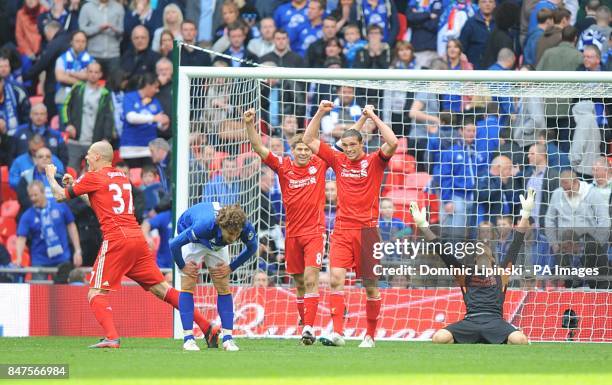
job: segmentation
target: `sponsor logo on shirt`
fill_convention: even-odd
[[[341,173],[341,177],[350,178],[360,178],[367,177],[368,175],[367,170],[366,168],[358,170],[359,169],[352,169],[342,168]]]
[[[299,179],[289,179],[289,183],[288,187],[291,189],[297,189],[307,187],[305,186],[316,184],[316,178],[314,177],[307,177],[309,178]]]

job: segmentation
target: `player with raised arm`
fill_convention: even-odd
[[[338,208],[334,230],[331,236],[330,257],[330,284],[331,288],[330,303],[333,331],[329,337],[321,337],[322,344],[330,346],[341,346],[345,344],[343,336],[345,304],[343,290],[347,269],[354,268],[358,276],[362,276],[367,298],[366,307],[367,330],[360,347],[375,347],[374,340],[381,303],[377,279],[373,272],[361,267],[362,259],[366,260],[371,257],[373,243],[381,241],[378,230],[379,206],[379,196],[385,168],[397,148],[398,140],[389,126],[382,122],[374,112],[372,106],[365,107],[360,118],[353,127],[343,133],[340,140],[343,152],[335,151],[327,144],[317,139],[322,117],[333,109],[333,103],[323,100],[304,133],[303,141],[312,151],[331,166],[335,172],[338,192]],[[368,154],[364,152],[362,135],[356,127],[361,127],[368,118],[373,120],[385,142],[378,151]]]
[[[86,156],[88,171],[75,181],[68,173],[64,175],[62,182],[66,187],[62,188],[55,179],[56,167],[52,164],[47,166],[46,173],[53,194],[57,201],[62,201],[80,196],[86,196],[100,223],[103,236],[103,241],[98,255],[93,267],[88,294],[88,300],[95,317],[105,331],[105,337],[91,348],[120,348],[119,336],[114,324],[112,311],[108,299],[109,292],[118,290],[121,285],[121,280],[124,275],[134,280],[145,290],[149,291],[159,298],[177,308],[179,303],[179,293],[166,283],[146,242],[135,217],[130,182],[125,174],[112,166],[113,152],[112,146],[106,140],[91,144]],[[217,331],[198,312],[196,321],[207,337],[207,343],[211,340],[215,344]]]
[[[285,251],[287,272],[293,276],[296,286],[296,299],[298,311],[303,324],[302,341],[304,345],[312,345],[316,339],[313,328],[319,301],[318,279],[325,247],[325,177],[328,164],[320,158],[313,155],[309,147],[305,145],[301,134],[295,135],[291,141],[291,147],[294,158],[276,156],[262,144],[262,140],[255,127],[255,109],[250,109],[243,114],[247,133],[253,149],[270,168],[278,174],[282,194],[282,198],[286,211],[286,228]]]
[[[527,344],[528,340],[526,336],[503,318],[503,306],[509,279],[509,275],[482,275],[470,274],[468,275],[455,275],[456,280],[461,289],[466,309],[464,319],[437,331],[432,338],[433,343],[447,344],[454,343]],[[535,190],[529,189],[526,198],[520,194],[521,207],[521,217],[506,255],[499,267],[504,269],[512,267],[521,248],[524,244],[524,235],[529,227],[529,219],[532,210],[535,205]],[[474,247],[475,252],[468,256],[468,267],[483,266],[487,268],[494,267],[495,259],[491,250],[487,245],[481,245],[481,249]],[[417,226],[422,232],[426,241],[434,241],[439,238],[430,230],[426,217],[426,208],[419,209],[417,203],[411,202],[410,211]],[[449,253],[442,253],[440,256],[447,266],[461,268],[462,264],[455,256]],[[447,248],[440,248],[443,252]]]
[[[217,309],[221,320],[223,349],[229,351],[235,351],[239,350],[232,337],[234,314],[232,297],[229,286],[230,274],[243,264],[258,250],[258,239],[253,225],[248,221],[245,213],[238,205],[222,206],[217,202],[203,202],[193,206],[184,212],[177,221],[177,236],[170,241],[170,249],[174,260],[181,271],[181,291],[179,299],[179,309],[184,335],[183,349],[190,351],[200,351],[193,337],[193,324],[194,304],[193,293],[197,283],[200,262],[204,261],[208,269],[218,295],[217,300]],[[235,242],[240,239],[246,246],[230,264],[230,259],[227,245]]]

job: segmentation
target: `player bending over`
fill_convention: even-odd
[[[466,312],[464,319],[437,331],[432,338],[433,343],[453,343],[528,344],[528,339],[524,334],[508,322],[503,319],[503,307],[509,276],[505,275],[486,276],[468,275],[455,277],[462,291]],[[506,256],[499,267],[504,268],[509,268],[514,264],[520,250],[524,243],[524,234],[529,227],[529,218],[535,202],[535,193],[534,189],[529,189],[526,200],[521,194],[520,199],[522,207],[520,220]],[[432,241],[439,238],[428,228],[425,208],[419,210],[417,203],[411,202],[410,211],[418,228],[422,230],[426,241]],[[473,258],[474,265],[492,267],[495,262],[492,251],[486,246],[483,253],[475,252],[473,256],[465,258]],[[451,254],[442,254],[441,258],[448,267],[461,267],[462,263]]]
[[[321,267],[325,243],[325,176],[328,165],[325,161],[313,154],[309,147],[305,145],[301,133],[292,137],[291,146],[294,159],[278,157],[262,144],[262,140],[255,128],[255,110],[251,109],[245,112],[244,117],[247,133],[253,149],[271,169],[278,174],[284,206],[286,210],[286,230],[285,251],[287,271],[295,280],[297,297],[296,302],[301,321],[304,326],[302,333],[302,341],[304,345],[312,345],[316,339],[313,328],[313,324],[316,317],[319,299],[318,278]]]
[[[341,137],[341,145],[343,152],[335,151],[327,144],[318,139],[318,132],[322,117],[333,109],[333,103],[323,100],[304,133],[303,141],[312,151],[331,166],[335,171],[338,191],[338,208],[334,230],[331,236],[330,257],[330,284],[331,288],[330,305],[333,328],[331,335],[320,339],[325,346],[341,346],[345,343],[343,337],[345,304],[343,290],[347,269],[355,268],[358,277],[363,277],[367,300],[366,305],[367,330],[360,347],[375,347],[374,338],[381,306],[377,278],[370,272],[361,270],[361,258],[371,258],[373,242],[380,242],[380,236],[377,228],[379,215],[379,197],[384,171],[398,144],[398,140],[389,126],[382,122],[374,112],[372,106],[365,107],[360,118],[353,127],[345,131]],[[368,118],[373,120],[385,142],[378,151],[368,154],[364,152],[362,135],[359,131]]]
[[[70,174],[65,174],[61,182],[67,187],[63,188],[55,181],[56,167],[52,164],[46,167],[46,175],[55,198],[60,201],[86,195],[100,223],[103,236],[103,241],[92,270],[88,300],[95,317],[105,331],[105,337],[90,348],[120,348],[119,336],[114,324],[112,311],[108,299],[109,292],[118,290],[121,285],[121,280],[124,275],[135,281],[145,290],[149,291],[159,298],[177,308],[179,303],[179,293],[166,283],[146,242],[134,215],[134,211],[130,181],[125,174],[112,166],[113,152],[112,146],[106,140],[91,144],[86,156],[89,171],[74,181]],[[196,321],[207,337],[207,342],[216,343],[218,332],[197,312]]]
[[[193,293],[197,283],[200,263],[204,260],[218,294],[217,303],[217,309],[221,320],[223,349],[229,351],[235,351],[239,350],[232,337],[234,313],[232,297],[229,286],[230,273],[234,271],[249,259],[256,252],[258,245],[258,239],[253,225],[248,221],[245,212],[237,205],[221,207],[217,202],[204,202],[193,206],[183,213],[178,220],[177,229],[178,235],[170,241],[170,247],[173,258],[182,273],[181,278],[181,291],[179,299],[179,310],[184,333],[184,340],[183,349],[190,351],[200,351],[193,337],[194,305]],[[236,242],[239,238],[247,247],[230,263],[227,245]]]

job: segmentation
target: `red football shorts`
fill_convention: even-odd
[[[117,291],[121,286],[121,280],[124,275],[135,281],[145,290],[149,290],[150,287],[155,285],[164,281],[164,277],[158,267],[150,249],[143,238],[125,238],[116,240],[104,240],[94,264],[90,281],[90,288]]]
[[[365,228],[363,229],[336,229],[332,232],[330,250],[330,267],[346,268],[347,270],[354,269],[357,276],[372,279],[377,278],[373,274],[373,266],[378,263],[372,256],[374,242],[381,242],[380,234],[377,228]]]
[[[293,237],[288,237],[285,241],[285,248],[286,270],[288,274],[303,274],[306,267],[314,267],[320,269],[324,253],[325,241],[325,233],[320,233]]]

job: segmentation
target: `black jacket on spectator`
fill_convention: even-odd
[[[518,178],[509,177],[511,178],[504,184],[499,176],[487,175],[479,178],[477,182],[477,201],[479,205],[479,213],[484,214],[484,219],[489,221],[495,225],[496,219],[503,215],[503,203],[506,202],[510,210],[509,215],[517,216],[520,205],[519,194],[523,191],[522,180]]]
[[[494,15],[495,23],[495,27],[490,35],[483,55],[481,64],[483,69],[487,69],[492,65],[497,62],[497,55],[502,48],[508,48],[514,52],[517,58],[520,56],[521,50],[519,39],[520,31],[519,25],[520,9],[518,5],[510,2],[505,2],[496,8]]]
[[[467,20],[461,31],[460,40],[464,48],[464,51],[468,59],[468,61],[474,65],[474,69],[488,69],[481,65],[483,56],[491,33],[494,28],[494,21],[491,19],[488,26],[480,13],[478,13]]]
[[[186,47],[181,48],[180,66],[211,66],[212,62],[209,54],[205,52],[198,50],[194,50],[190,52]]]
[[[305,59],[307,69],[308,68],[323,68],[327,56],[326,55],[325,50],[327,42],[322,38],[310,44],[306,52]]]
[[[353,66],[353,68],[376,69],[388,69],[390,64],[391,58],[391,50],[388,45],[383,43],[384,48],[380,54],[376,56],[371,56],[368,50],[368,44],[363,48],[357,52]]]
[[[115,124],[114,120],[112,100],[110,92],[104,87],[102,87],[93,132],[92,143],[105,139],[111,143],[115,137]],[[80,139],[83,113],[84,94],[86,87],[86,82],[79,82],[73,86],[65,102],[65,115],[66,123],[74,126],[76,130],[76,140]]]
[[[282,56],[278,55],[275,50],[265,55],[260,58],[260,64],[268,61],[274,62],[278,67],[304,67],[304,61],[302,57],[298,54],[292,51],[288,51]]]
[[[52,153],[60,159],[65,166],[68,162],[68,152],[67,147],[60,134],[57,130],[53,130],[47,125],[42,136],[45,141],[45,146],[50,149]],[[30,123],[19,128],[14,137],[13,138],[13,159],[22,154],[28,152],[28,142],[31,137],[35,135],[35,132]]]
[[[11,139],[6,132],[4,133],[0,132],[0,166],[5,165],[10,165],[13,159],[11,153],[11,146],[12,142]],[[8,182],[9,181],[3,181]]]
[[[147,72],[155,73],[155,67],[157,62],[160,58],[160,54],[149,49],[137,53],[134,49],[132,49],[122,55],[120,63],[121,69],[127,74],[128,78],[138,74],[143,74]]]
[[[412,30],[411,42],[416,52],[430,50],[437,51],[437,40],[438,26],[440,17],[443,12],[442,1],[438,0],[431,1],[430,8],[431,12],[417,12],[407,6],[406,15],[407,21]],[[434,19],[430,18],[432,13],[438,16]]]
[[[70,208],[75,218],[75,223],[78,229],[83,260],[83,266],[92,266],[96,258],[102,242],[102,235],[97,217],[92,209],[83,199],[78,198],[76,199],[72,199],[66,202]]]
[[[57,114],[55,100],[55,89],[56,85],[55,70],[55,66],[57,58],[69,49],[71,37],[69,33],[65,31],[59,31],[52,40],[48,42],[39,59],[24,75],[24,80],[36,80],[41,72],[45,71],[46,75],[44,85],[44,103],[48,111],[48,116],[53,116]]]
[[[165,84],[160,86],[158,94],[155,96],[159,101],[161,105],[164,112],[169,118],[172,123],[172,80]],[[170,128],[164,131],[158,129],[157,136],[166,139],[170,139],[172,136],[172,130]]]

